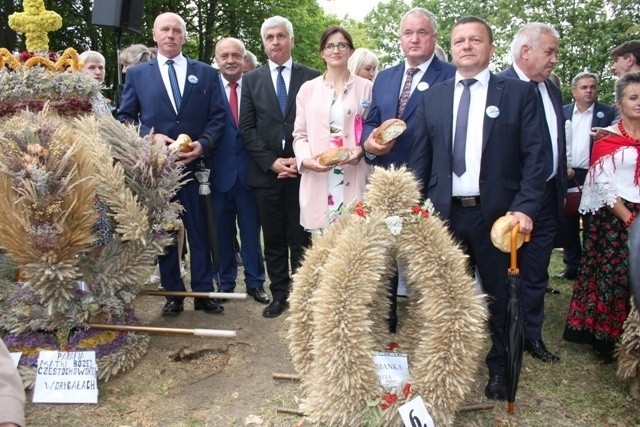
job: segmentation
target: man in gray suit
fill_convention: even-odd
[[[300,224],[299,199],[300,176],[298,172],[292,145],[293,139],[292,135],[296,112],[296,94],[303,83],[320,75],[318,71],[293,62],[291,56],[291,50],[294,45],[293,27],[288,19],[278,16],[266,19],[261,28],[262,41],[268,58],[267,63],[244,76],[240,110],[240,129],[245,145],[251,156],[248,168],[248,182],[254,189],[263,232],[265,258],[273,300],[264,310],[263,315],[270,318],[279,316],[288,306],[287,298],[289,294],[291,277],[289,267],[295,272],[302,259],[303,251],[310,241],[309,235]]]

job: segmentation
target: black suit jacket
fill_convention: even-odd
[[[296,94],[303,83],[320,75],[321,72],[293,62],[288,93],[288,101],[284,116],[280,110],[268,63],[257,69],[243,76],[243,82],[240,112],[240,131],[246,147],[251,155],[251,159],[248,168],[248,182],[251,186],[264,188],[275,187],[278,183],[277,175],[270,168],[277,158],[295,156],[292,146],[293,139],[292,135],[296,112]],[[285,139],[284,148],[282,144],[283,135]]]
[[[556,117],[558,133],[558,139],[554,142],[557,144],[558,154],[557,184],[557,195],[556,200],[558,219],[563,217],[564,199],[566,195],[568,180],[566,154],[566,141],[564,129],[564,116],[562,106],[562,95],[560,90],[551,80],[547,79],[545,85],[553,105]],[[497,74],[502,76],[519,79],[519,77],[512,65],[506,70]],[[541,126],[546,126],[546,119],[543,111],[542,113],[542,121]],[[552,155],[550,147],[546,155]]]
[[[499,117],[484,116],[482,151],[479,182],[482,213],[487,224],[493,224],[496,219],[509,211],[520,211],[533,218],[544,193],[545,186],[544,163],[546,148],[539,127],[542,119],[536,105],[535,93],[530,85],[518,80],[492,75],[489,80],[486,105],[499,107]],[[431,88],[422,95],[419,106],[413,148],[410,154],[408,165],[422,182],[422,196],[430,199],[443,219],[447,219],[450,213],[452,194],[452,153],[454,78]]]

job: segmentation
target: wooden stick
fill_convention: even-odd
[[[304,412],[297,409],[290,408],[284,407],[277,407],[276,410],[277,413],[283,413],[296,415],[301,416],[305,416]]]
[[[273,373],[272,375],[272,379],[277,380],[297,381],[301,381],[301,376],[296,374],[278,373]]]
[[[246,299],[248,294],[244,293],[234,293],[212,292],[199,292],[177,291],[163,291],[143,290],[139,292],[139,295],[155,296],[176,297],[210,298],[229,299]]]
[[[124,331],[142,332],[149,333],[166,334],[189,335],[201,337],[232,338],[236,337],[236,331],[230,330],[198,329],[167,328],[163,327],[134,326],[126,325],[99,324],[87,324],[88,328],[105,330]]]
[[[471,411],[484,410],[493,409],[495,406],[495,404],[486,402],[485,403],[481,403],[466,405],[462,406],[458,408],[458,412],[464,412]]]

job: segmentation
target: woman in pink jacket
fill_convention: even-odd
[[[348,60],[354,50],[352,38],[344,28],[330,25],[321,37],[319,51],[328,70],[321,76],[303,84],[297,95],[297,111],[293,134],[294,138],[293,146],[299,171],[302,176],[300,187],[300,219],[302,227],[313,233],[319,233],[331,223],[337,220],[342,209],[362,199],[370,166],[363,160],[364,152],[360,144],[362,125],[368,111],[371,99],[372,84],[369,80],[350,74],[348,67]],[[333,147],[344,148],[348,157],[335,166],[323,166],[318,159],[326,150]]]

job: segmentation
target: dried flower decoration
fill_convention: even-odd
[[[40,52],[44,52],[48,51],[48,32],[61,28],[62,24],[62,19],[60,15],[55,12],[47,10],[45,8],[44,0],[23,0],[24,12],[17,12],[9,15],[9,27],[15,31],[23,33],[26,37],[26,43],[28,51]]]

